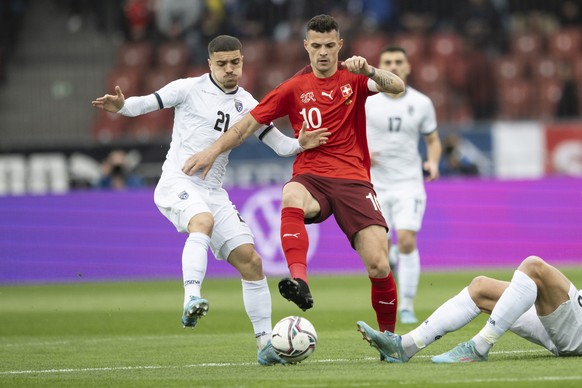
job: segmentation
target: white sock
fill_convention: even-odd
[[[459,329],[467,324],[480,314],[480,310],[469,295],[468,288],[466,287],[452,298],[447,301],[438,308],[420,325],[409,333],[402,336],[402,345],[406,354],[410,357],[417,353],[420,350],[448,333]]]
[[[389,252],[389,262],[391,267],[396,267],[398,263],[398,258],[399,252],[398,254],[398,249],[397,245],[393,244],[394,245],[391,245]]]
[[[509,286],[503,293],[497,302],[486,324],[480,332],[472,338],[476,345],[476,350],[482,355],[487,354],[491,348],[498,340],[517,320],[522,315],[534,304],[537,297],[537,287],[534,281],[523,272],[516,270]]]
[[[203,233],[191,233],[185,243],[182,255],[182,270],[184,285],[184,307],[189,300],[191,296],[201,297],[201,289],[207,268],[208,252],[210,237]]]
[[[400,311],[405,310],[414,311],[414,299],[416,295],[419,281],[420,271],[420,259],[418,250],[415,250],[407,255],[401,252],[398,253],[399,260],[398,269],[398,281],[399,285],[398,289],[399,297],[398,305]]]
[[[248,316],[253,326],[258,348],[261,349],[266,345],[272,331],[271,310],[271,297],[266,277],[258,281],[250,281],[242,280],[243,298],[244,305]]]

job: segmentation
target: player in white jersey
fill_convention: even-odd
[[[115,95],[108,94],[93,101],[93,105],[98,108],[132,117],[165,108],[174,108],[174,122],[171,144],[162,168],[163,172],[154,193],[154,200],[159,209],[174,225],[178,231],[189,234],[182,253],[182,268],[184,284],[184,308],[182,323],[184,327],[194,327],[199,319],[208,312],[208,300],[201,297],[201,288],[207,268],[207,253],[209,246],[217,259],[225,259],[240,272],[242,279],[243,301],[257,339],[259,364],[266,365],[286,363],[274,353],[270,341],[270,334],[272,330],[271,313],[271,299],[267,281],[262,268],[262,261],[255,249],[252,232],[240,216],[222,186],[228,160],[228,151],[218,157],[204,180],[197,176],[188,176],[181,171],[182,166],[189,156],[206,148],[227,131],[230,123],[235,123],[259,103],[248,92],[238,85],[242,72],[243,59],[241,42],[236,38],[222,34],[208,44],[210,72],[197,77],[175,80],[151,95],[125,98],[117,85]],[[254,134],[281,156],[291,156],[324,143],[329,135],[326,129],[314,131],[305,131],[305,125],[297,139],[285,136],[271,124],[263,126]]]
[[[507,330],[545,348],[557,356],[582,356],[582,290],[578,290],[564,274],[537,256],[530,256],[519,265],[510,282],[503,281],[483,276],[474,278],[471,283],[458,294],[443,304],[436,310],[417,328],[402,336],[387,332],[383,333],[373,329],[363,322],[358,322],[358,328],[368,342],[380,352],[383,359],[388,362],[399,363],[406,362],[418,352],[448,333],[464,327],[482,312],[490,314],[490,317],[482,330],[470,340],[460,344],[450,351],[433,357],[433,363],[458,363],[487,361],[490,349]]]
[[[426,195],[423,179],[423,169],[428,181],[436,180],[439,175],[438,167],[442,148],[437,129],[435,110],[430,98],[407,85],[403,93],[396,95],[381,93],[369,98],[366,103],[366,114],[368,142],[371,155],[371,179],[384,216],[390,228],[389,237],[391,267],[397,265],[399,298],[398,306],[401,323],[417,323],[413,303],[416,295],[420,273],[420,258],[417,246],[417,234],[420,230],[426,205]],[[404,49],[392,46],[384,49],[380,56],[379,68],[390,71],[397,75],[406,83],[411,67]],[[419,139],[422,135],[427,146],[427,161],[423,164],[418,149]],[[396,230],[397,247],[391,244],[393,230]]]

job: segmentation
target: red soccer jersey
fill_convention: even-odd
[[[311,67],[307,67],[269,93],[250,113],[260,123],[270,123],[277,118],[288,116],[297,138],[304,121],[308,122],[308,129],[327,128],[331,133],[327,144],[298,154],[293,167],[293,175],[307,173],[334,178],[352,179],[370,181],[370,159],[367,142],[366,131],[365,103],[368,96],[375,94],[367,88],[368,78],[362,75],[353,74],[341,66],[335,74],[328,78],[317,78],[313,73]]]

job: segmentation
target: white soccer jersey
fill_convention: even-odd
[[[239,86],[233,93],[226,93],[216,85],[208,73],[198,77],[181,79],[172,82],[162,88],[156,93],[159,97],[164,108],[175,107],[175,113],[172,140],[162,169],[164,174],[175,175],[183,175],[181,168],[190,156],[207,148],[219,138],[229,127],[237,122],[259,103],[249,93]],[[203,186],[214,188],[222,186],[230,150],[219,155],[204,180],[197,175],[191,177]]]
[[[422,171],[422,161],[418,151],[418,146],[420,135],[427,135],[437,129],[435,109],[429,97],[408,86],[404,94],[396,99],[383,93],[379,93],[369,98],[366,103],[367,134],[369,147],[372,157],[371,178],[375,187],[387,188],[391,190],[424,191]]]
[[[240,86],[232,92],[226,93],[213,81],[209,73],[199,77],[182,79],[171,82],[151,95],[128,98],[119,113],[131,117],[151,112],[158,109],[175,108],[172,140],[163,167],[163,176],[185,177],[181,169],[187,159],[192,155],[205,149],[220,137],[229,127],[237,122],[259,103],[251,95]],[[286,136],[269,124],[258,129],[254,134],[280,156],[295,155],[303,150],[296,139]],[[204,181],[199,177],[200,171],[192,177],[193,181],[207,188],[217,188],[222,186],[230,151],[226,151],[218,156]]]

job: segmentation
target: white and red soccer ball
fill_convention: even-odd
[[[274,350],[281,358],[290,363],[297,363],[302,361],[311,355],[315,350],[317,343],[317,335],[314,326],[305,318],[297,316],[289,316],[282,319],[274,326],[271,338],[271,342]]]

